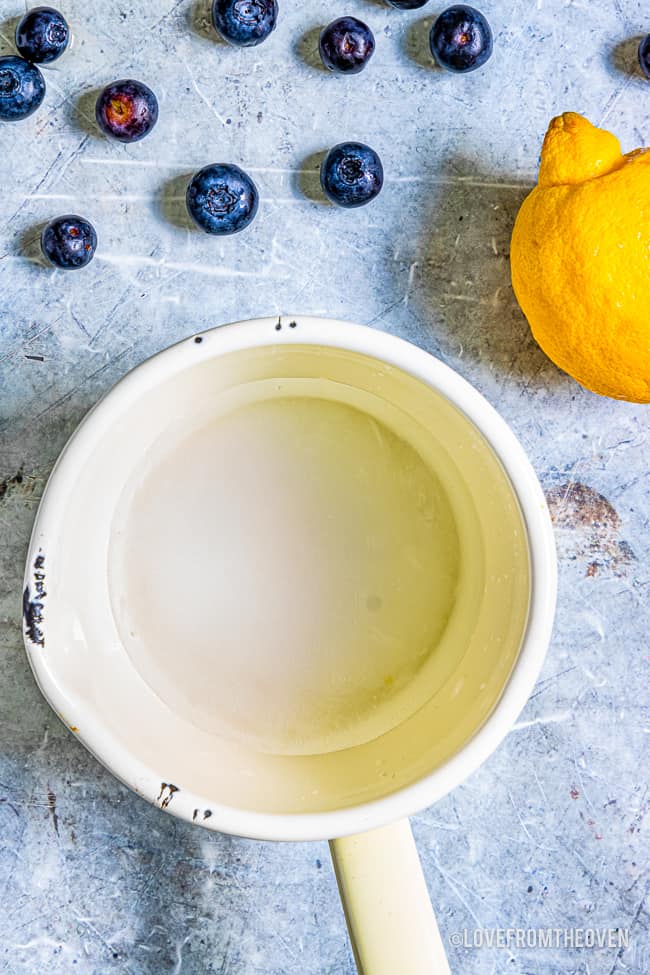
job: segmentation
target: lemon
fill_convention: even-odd
[[[521,206],[514,228],[511,247],[512,281],[516,296],[536,339],[549,358],[588,389],[605,396],[642,403],[650,403],[650,151],[637,150],[624,156],[616,136],[595,126],[577,113],[566,113],[551,121],[542,149],[538,183]]]

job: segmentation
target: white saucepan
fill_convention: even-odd
[[[364,975],[430,975],[449,971],[406,818],[448,793],[487,759],[514,723],[536,681],[550,637],[557,588],[553,535],[543,494],[523,450],[502,419],[472,387],[444,364],[405,341],[369,328],[322,319],[282,317],[222,327],[185,340],[133,370],[91,411],[67,445],[54,469],[37,516],[28,559],[24,596],[25,643],[35,677],[53,709],[97,758],[136,793],[176,816],[212,829],[264,840],[329,840],[357,961]]]

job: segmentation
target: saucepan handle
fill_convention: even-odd
[[[330,847],[359,975],[450,975],[450,970],[429,897],[422,869],[409,822],[405,820],[389,826],[362,834],[331,841]]]

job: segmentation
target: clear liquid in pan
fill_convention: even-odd
[[[203,729],[274,754],[315,754],[354,746],[384,733],[419,707],[412,691],[424,662],[435,650],[453,608],[459,570],[459,542],[451,506],[434,472],[399,433],[399,413],[390,428],[364,411],[343,401],[342,387],[324,380],[264,380],[223,397],[223,406],[195,429],[166,436],[143,461],[143,469],[124,492],[114,526],[109,568],[112,602],[120,636],[141,676],[169,706]]]

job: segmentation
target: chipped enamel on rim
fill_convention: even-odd
[[[477,769],[505,738],[525,704],[539,675],[551,635],[556,601],[557,571],[553,532],[543,491],[521,446],[503,419],[470,384],[439,360],[406,341],[369,327],[318,318],[281,316],[225,326],[188,338],[154,356],[130,372],[91,410],[67,444],[55,466],[40,505],[32,535],[26,569],[24,604],[26,608],[24,638],[29,661],[40,689],[58,716],[109,771],[143,798],[178,817],[226,833],[267,840],[322,840],[361,832],[413,814],[439,800]],[[113,416],[144,391],[195,363],[197,355],[214,357],[274,343],[327,346],[371,356],[410,375],[443,394],[472,422],[491,446],[507,474],[517,496],[527,530],[531,563],[531,598],[529,616],[519,655],[498,703],[481,728],[454,757],[412,785],[369,803],[323,813],[269,814],[218,805],[184,789],[182,782],[170,782],[163,765],[157,768],[145,766],[124,747],[99,720],[88,703],[67,697],[50,665],[47,652],[47,594],[46,581],[48,546],[69,489],[99,435],[112,425]]]

